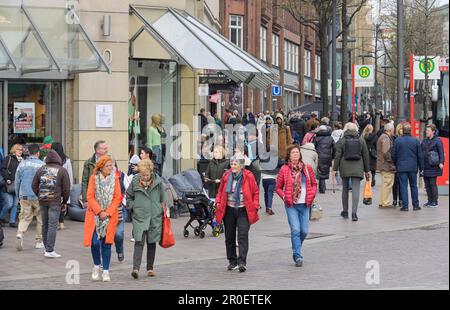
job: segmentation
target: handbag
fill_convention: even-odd
[[[363,204],[367,205],[371,205],[372,203],[373,194],[372,191],[371,183],[368,179],[365,183],[364,192],[363,200]]]
[[[311,211],[310,220],[314,220],[312,221],[319,220],[321,217],[322,219],[323,212],[322,208],[320,206],[317,201],[318,200],[314,200],[312,205],[311,207]]]
[[[164,207],[164,212],[162,222],[161,238],[159,244],[162,248],[167,248],[171,247],[175,245],[175,240],[173,232],[171,226],[171,222],[170,218],[167,214],[167,210],[165,206]]]

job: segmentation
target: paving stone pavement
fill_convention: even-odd
[[[227,263],[223,235],[213,238],[209,228],[205,240],[194,236],[192,230],[189,238],[183,238],[183,227],[188,218],[181,217],[172,221],[177,243],[172,249],[157,248],[155,267],[157,277],[150,279],[145,276],[144,263],[139,281],[132,280],[130,275],[132,262],[133,243],[129,241],[131,234],[131,224],[126,222],[125,262],[119,263],[113,250],[111,270],[112,283],[94,283],[90,281],[92,262],[89,248],[82,248],[83,224],[66,220],[66,230],[57,233],[56,251],[64,256],[54,260],[45,259],[41,250],[34,249],[34,227],[30,227],[25,239],[23,252],[15,251],[15,229],[5,228],[6,240],[0,251],[0,289],[206,289],[389,289],[406,288],[449,289],[448,196],[440,197],[440,207],[436,209],[426,209],[416,212],[401,212],[395,209],[383,210],[378,209],[379,189],[377,185],[374,190],[374,201],[372,206],[362,206],[362,198],[358,214],[361,220],[355,223],[339,217],[340,210],[341,192],[328,190],[326,194],[318,195],[319,202],[324,211],[323,219],[310,224],[310,238],[304,244],[305,265],[301,268],[294,268],[291,256],[291,246],[286,216],[279,198],[275,198],[274,217],[261,212],[261,220],[252,227],[250,233],[250,246],[247,272],[243,274],[224,270]],[[372,259],[380,263],[380,285],[366,285],[366,263]],[[80,265],[80,285],[69,285],[66,281],[67,272],[66,265],[75,262]],[[421,203],[426,202],[422,189]]]

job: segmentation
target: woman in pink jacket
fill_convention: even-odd
[[[291,238],[293,254],[293,258],[297,267],[303,266],[303,258],[301,250],[303,242],[308,234],[310,211],[311,206],[315,198],[317,191],[317,181],[312,167],[303,162],[299,146],[293,144],[287,150],[286,164],[282,166],[277,178],[276,187],[276,191],[285,203],[285,207],[291,231]]]

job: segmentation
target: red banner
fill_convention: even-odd
[[[443,143],[445,161],[444,162],[443,174],[442,176],[437,178],[437,185],[440,186],[448,186],[449,184],[449,139],[447,138],[442,138],[441,136],[442,145]]]

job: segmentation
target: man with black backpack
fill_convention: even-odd
[[[360,184],[365,175],[367,181],[369,178],[370,164],[369,153],[365,141],[358,136],[356,125],[353,123],[347,123],[344,128],[344,133],[342,139],[336,144],[336,154],[333,169],[333,178],[334,178],[338,169],[343,181],[342,197],[343,209],[341,215],[344,219],[348,218],[349,181],[351,181],[352,191],[352,221],[358,221],[357,211],[360,195]]]

